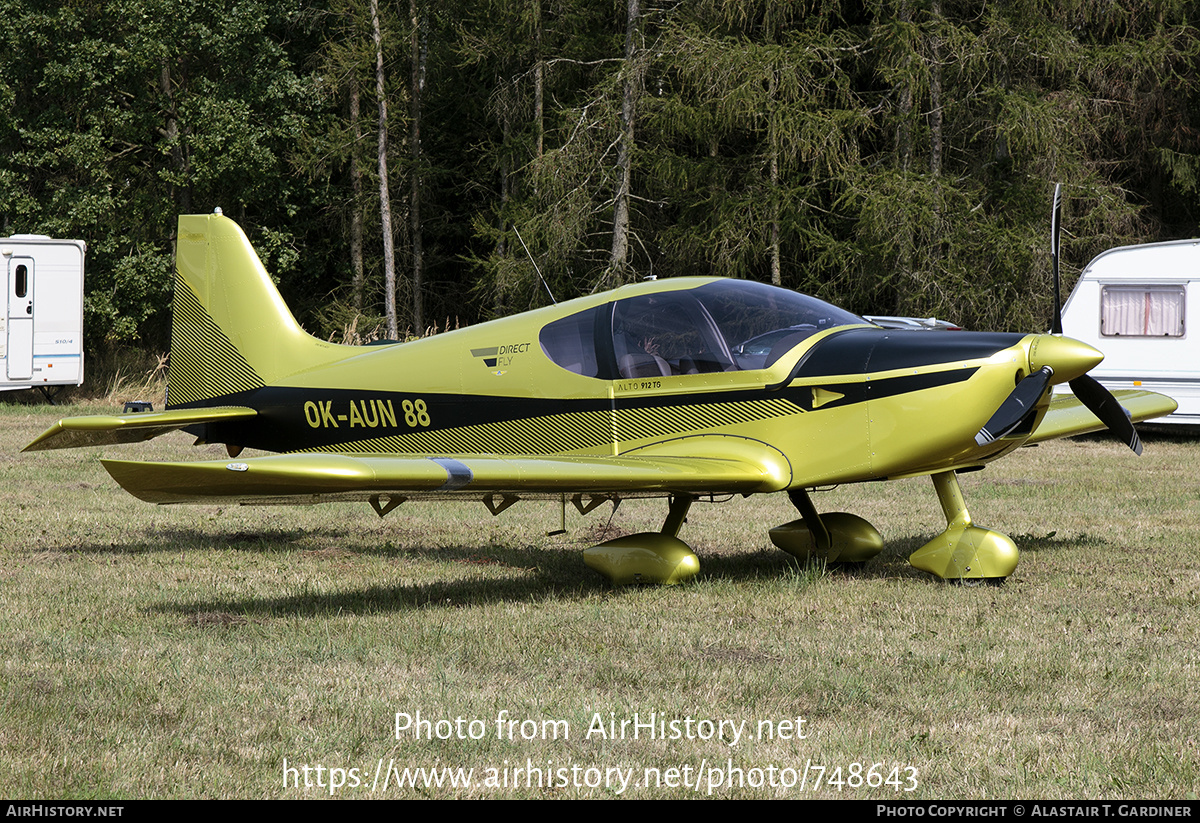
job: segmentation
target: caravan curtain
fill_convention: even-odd
[[[1168,286],[1132,287],[1122,286],[1106,286],[1101,291],[1101,334],[1107,336],[1182,337],[1184,332],[1184,292],[1182,287]]]

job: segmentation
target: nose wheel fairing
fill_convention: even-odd
[[[931,476],[947,521],[946,530],[912,554],[908,560],[914,567],[948,580],[1002,579],[1012,574],[1018,564],[1018,551],[1013,541],[1006,535],[973,525],[955,473],[949,470]]]

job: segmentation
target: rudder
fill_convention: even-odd
[[[213,405],[211,401],[258,389],[296,372],[347,356],[341,348],[312,337],[301,328],[282,299],[250,243],[237,224],[219,214],[179,216],[168,388],[168,408]]]

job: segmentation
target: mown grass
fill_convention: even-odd
[[[61,409],[1,407],[0,475],[6,520],[0,551],[0,795],[29,797],[326,797],[329,788],[284,785],[284,766],[359,769],[366,786],[342,787],[337,797],[606,797],[616,789],[578,785],[594,774],[578,771],[569,786],[370,788],[376,766],[474,768],[477,783],[494,767],[633,769],[624,797],[688,797],[708,791],[643,785],[647,769],[742,769],[742,786],[725,779],[712,793],[722,797],[978,798],[1194,798],[1200,782],[1197,599],[1200,593],[1199,441],[1149,436],[1142,459],[1100,438],[1068,441],[1028,449],[961,480],[976,523],[1010,533],[1022,549],[1021,565],[1004,586],[972,588],[940,583],[906,565],[905,557],[942,527],[940,510],[928,479],[845,487],[815,497],[819,509],[852,511],[874,522],[888,541],[884,553],[859,571],[801,567],[769,545],[766,529],[797,516],[783,496],[695,506],[682,533],[701,556],[701,577],[681,587],[613,589],[583,565],[579,551],[607,534],[658,529],[664,504],[630,501],[581,518],[569,510],[567,535],[550,536],[562,516],[552,503],[522,503],[493,519],[479,503],[405,505],[382,521],[363,505],[271,508],[149,506],[126,495],[102,472],[97,454],[149,459],[193,459],[224,454],[175,435],[135,447],[19,454]],[[585,734],[594,717],[627,721],[635,714],[747,723],[742,739],[606,739]],[[801,769],[809,762],[849,775],[853,762],[916,768],[915,790],[838,785],[749,786],[770,767]],[[486,720],[483,739],[396,739],[395,715],[419,713],[424,719]],[[567,721],[570,739],[497,739],[494,723],[502,711],[515,721]],[[804,718],[805,739],[750,738],[760,722]]]

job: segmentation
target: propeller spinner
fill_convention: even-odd
[[[1074,339],[1050,334],[1038,335],[1032,342],[1029,351],[1030,368],[1036,370],[1022,379],[976,436],[976,443],[982,446],[1011,433],[1027,421],[1035,411],[1036,405],[1051,386],[1080,379],[1103,360],[1103,355],[1090,345]]]

